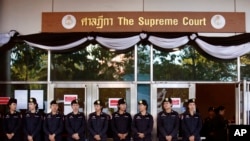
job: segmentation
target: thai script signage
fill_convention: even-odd
[[[42,13],[42,32],[140,32],[144,31],[149,32],[245,32],[245,13],[241,12],[55,12],[49,13]]]

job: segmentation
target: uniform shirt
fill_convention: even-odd
[[[213,136],[210,134],[215,132],[215,126],[214,122],[215,124],[214,120],[216,119],[208,117],[204,120],[204,122],[202,132],[205,136],[205,137],[209,139],[210,138]]]
[[[133,119],[132,125],[132,129],[134,134],[134,140],[138,140],[142,138],[139,138],[138,133],[143,133],[145,135],[144,139],[141,140],[151,140],[151,134],[153,127],[153,118],[151,114],[147,113],[145,114],[147,115],[141,115],[143,114],[139,113],[135,115]]]
[[[218,141],[227,141],[227,131],[228,121],[224,119],[224,117],[220,115],[216,115],[214,119],[214,123],[215,127],[214,126],[215,130],[215,140]]]
[[[9,134],[14,133],[16,135],[19,130],[21,126],[21,114],[18,112],[14,112],[12,115],[9,111],[7,114],[3,116],[3,131],[6,136],[7,132]]]
[[[167,135],[168,136],[172,136],[173,141],[174,140],[177,140],[177,136],[179,128],[179,114],[175,111],[172,110],[170,113],[168,113],[164,111],[163,111],[159,113],[158,112],[157,121],[157,125],[159,133],[159,138],[161,139],[165,139]]]
[[[24,128],[23,126],[25,136],[25,140],[28,135],[31,135],[35,141],[37,140],[41,140],[40,137],[41,130],[42,126],[42,117],[38,112],[34,113],[31,113],[29,110],[24,116],[23,118],[24,124],[23,123]]]
[[[119,133],[123,134],[128,133],[128,136],[127,134],[126,139],[130,139],[130,135],[131,129],[132,119],[131,115],[127,112],[123,113],[124,114],[119,114],[119,112],[114,112],[112,115],[111,125],[114,135],[113,134],[114,139],[119,139],[118,134]]]
[[[200,141],[200,133],[202,126],[202,120],[199,114],[197,113],[196,113],[193,115],[192,116],[189,112],[185,112],[182,116],[182,123],[183,137],[183,141],[188,140],[191,135],[195,136],[195,141]]]
[[[63,126],[64,128],[63,121],[63,115],[62,115],[58,113],[55,114],[49,113],[45,115],[44,119],[43,128],[45,135],[49,136],[49,134],[55,134],[56,136],[61,135],[61,134],[63,131]]]
[[[78,112],[80,113],[75,114],[72,112],[68,114],[65,119],[65,123],[66,129],[69,135],[69,138],[71,138],[73,134],[78,133],[79,137],[84,140],[85,138],[85,133],[86,121],[84,113]]]
[[[108,121],[109,116],[106,114],[102,112],[101,113],[100,115],[97,115],[96,112],[92,112],[94,113],[89,114],[88,123],[88,127],[90,134],[90,140],[94,140],[94,136],[96,135],[100,135],[101,139],[101,141],[106,141],[107,136],[106,134],[108,127]]]

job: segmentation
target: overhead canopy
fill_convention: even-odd
[[[91,33],[42,33],[27,35],[11,36],[10,33],[0,34],[0,49],[8,49],[14,43],[18,41],[24,42],[33,47],[39,48],[44,50],[57,51],[65,51],[75,49],[80,46],[84,44],[97,43],[105,47],[110,49],[121,50],[125,50],[130,48],[137,44],[142,42],[146,42],[154,45],[160,48],[165,49],[171,49],[180,47],[190,42],[193,42],[198,45],[199,48],[208,54],[216,58],[223,59],[234,59],[245,54],[250,52],[250,33],[246,33],[244,34],[227,37],[210,37],[200,36],[196,33],[148,33],[141,33]]]

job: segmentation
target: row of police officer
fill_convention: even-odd
[[[95,112],[89,114],[88,121],[85,120],[85,115],[81,112],[79,112],[79,105],[78,100],[74,100],[71,102],[72,112],[65,117],[58,112],[58,105],[54,99],[50,104],[51,112],[43,116],[37,112],[38,105],[35,98],[29,98],[29,109],[23,117],[16,111],[16,107],[17,99],[11,98],[8,103],[9,111],[3,118],[3,129],[5,136],[5,140],[11,140],[16,141],[21,139],[19,133],[22,120],[23,122],[23,129],[25,140],[30,141],[40,141],[41,139],[40,131],[42,127],[44,132],[44,137],[46,141],[62,141],[61,135],[63,131],[65,121],[65,127],[67,131],[69,141],[85,141],[86,126],[87,126],[90,141],[107,141],[107,133],[109,122],[111,122],[111,125],[114,141],[129,141],[133,137],[134,141],[152,141],[151,133],[153,128],[153,118],[151,114],[147,112],[148,105],[145,100],[138,101],[139,112],[133,117],[126,111],[127,105],[125,99],[120,99],[118,102],[118,110],[112,114],[112,118],[106,113],[102,112],[103,104],[101,100],[96,100],[94,103]],[[200,141],[200,136],[199,134],[201,129],[202,123],[200,115],[195,110],[195,100],[191,98],[188,102],[188,110],[180,116],[179,114],[172,109],[172,102],[171,98],[165,98],[162,103],[162,111],[158,113],[157,120],[158,133],[159,141],[177,141],[178,131],[182,130],[183,141]],[[181,124],[181,130],[179,128]]]

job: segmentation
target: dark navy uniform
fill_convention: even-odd
[[[178,137],[179,124],[180,120],[179,119],[179,114],[175,111],[172,110],[170,113],[163,111],[159,113],[158,112],[157,120],[157,124],[159,135],[159,141],[166,141],[166,136],[172,136],[172,141],[177,141],[178,139],[177,135]]]
[[[206,138],[206,141],[214,141],[215,129],[214,118],[207,117],[204,121],[203,127],[202,131],[203,129],[203,133]]]
[[[50,134],[54,134],[56,135],[55,138],[56,141],[60,141],[62,140],[62,136],[61,133],[62,135],[64,125],[63,124],[63,115],[62,115],[58,113],[57,113],[53,115],[52,113],[49,113],[44,117],[43,130],[45,134],[45,141],[49,141],[49,136]]]
[[[119,112],[116,112],[112,114],[111,127],[112,125],[113,135],[113,140],[116,141],[120,141],[120,138],[118,137],[118,133],[124,134],[128,133],[128,135],[127,135],[125,140],[129,140],[128,141],[131,139],[131,128],[132,118],[130,114],[126,112],[122,114],[119,114]]]
[[[107,133],[109,116],[106,114],[102,112],[101,113],[100,115],[97,115],[96,112],[94,112],[89,115],[88,123],[88,127],[90,134],[89,140],[92,141],[97,141],[94,138],[95,135],[100,135],[101,139],[101,141],[105,141],[107,140],[107,136],[106,132]]]
[[[33,141],[41,141],[41,137],[42,121],[42,117],[38,112],[34,113],[32,113],[29,111],[24,115],[23,120],[23,126],[25,138],[24,137],[25,141],[27,141],[27,136],[30,135],[33,137]]]
[[[74,139],[72,137],[73,134],[78,133],[78,134],[80,138],[78,141],[85,141],[85,133],[86,121],[84,113],[79,112],[78,114],[75,114],[73,112],[69,113],[66,117],[65,121],[66,127],[66,129],[68,133],[68,141],[74,141]]]
[[[19,141],[20,139],[20,135],[21,119],[21,114],[18,112],[14,112],[12,115],[9,111],[3,118],[3,131],[5,138],[6,141]],[[12,134],[10,133],[14,133],[14,135],[11,140],[8,139],[6,135],[7,134]]]
[[[147,113],[145,114],[147,115],[141,115],[143,114],[139,113],[135,115],[132,123],[132,128],[134,135],[133,137],[135,141],[152,141],[152,137],[151,133],[153,128],[153,118],[151,114]],[[138,133],[143,133],[145,137],[143,139],[138,136]]]
[[[185,112],[184,114],[183,112],[182,119],[182,123],[183,137],[183,141],[189,141],[189,137],[193,135],[194,137],[195,135],[195,141],[200,141],[200,132],[202,128],[202,120],[200,116],[200,114],[196,113],[193,115],[192,116],[189,112]]]
[[[228,121],[224,119],[224,117],[218,114],[219,115],[216,115],[214,120],[215,136],[215,141],[227,141],[227,131]]]

